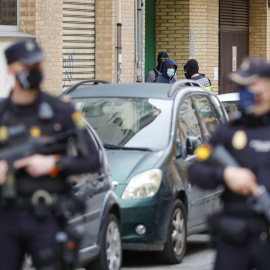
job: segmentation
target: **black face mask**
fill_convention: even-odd
[[[17,74],[17,78],[20,84],[24,89],[28,89],[30,90],[34,89],[39,88],[43,78],[43,72],[37,69],[31,69],[33,70],[28,70],[21,72]]]
[[[184,74],[186,78],[187,79],[191,79],[192,74],[189,72],[188,72],[184,73]]]

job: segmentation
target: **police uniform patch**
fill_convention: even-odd
[[[5,126],[0,126],[0,142],[3,142],[7,140],[8,138],[8,128]]]
[[[35,126],[31,128],[30,131],[31,136],[34,138],[40,137],[41,133],[41,131],[39,127]]]
[[[26,50],[29,52],[33,52],[35,50],[35,46],[33,42],[31,41],[29,41],[25,43]]]
[[[234,135],[232,139],[232,144],[235,149],[240,150],[244,148],[246,146],[247,142],[247,137],[246,133],[242,130],[238,130]]]

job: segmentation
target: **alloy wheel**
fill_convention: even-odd
[[[121,261],[121,239],[120,235],[119,228],[116,222],[112,221],[111,221],[108,226],[107,230],[106,239],[106,251],[108,267],[109,270],[118,270],[120,269]]]

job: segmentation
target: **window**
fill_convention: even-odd
[[[18,30],[18,0],[0,0],[0,29],[3,30]]]
[[[196,137],[200,143],[202,142],[202,138],[201,133],[199,122],[194,109],[193,104],[190,98],[186,98],[181,105],[179,111],[180,130],[184,138],[185,142],[186,142],[187,137]]]
[[[162,149],[168,145],[170,133],[171,121],[170,122],[173,103],[171,100],[138,98],[131,97],[127,98],[105,97],[101,98],[94,98],[74,99],[76,109],[82,111],[85,119],[88,121],[98,134],[103,144],[107,145],[122,146],[134,148],[146,148],[155,150]]]
[[[200,117],[202,121],[202,125],[203,131],[205,138],[209,139],[210,136],[220,122],[217,118],[209,99],[206,95],[194,95],[193,98]]]
[[[218,119],[219,119],[220,122],[224,122],[225,121],[225,117],[223,111],[221,107],[221,105],[217,97],[215,96],[211,96],[211,98],[215,111],[216,114]]]

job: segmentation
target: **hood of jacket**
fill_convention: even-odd
[[[177,69],[177,65],[176,62],[172,59],[166,59],[164,63],[164,66],[162,75],[165,77],[169,78],[167,74],[167,71],[168,67],[174,65],[175,67],[175,73]]]

